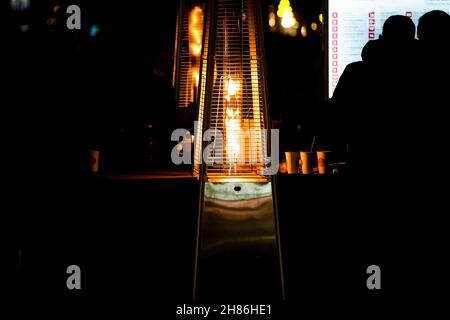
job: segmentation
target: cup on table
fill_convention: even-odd
[[[325,174],[330,173],[330,155],[331,151],[317,151],[317,160],[318,164],[319,174]]]
[[[305,174],[312,174],[313,172],[313,152],[300,152],[301,159],[301,163],[302,173]]]
[[[300,152],[285,152],[287,169],[289,175],[290,174],[296,174],[298,173],[299,153]]]
[[[89,165],[89,169],[90,171],[95,173],[99,171],[99,161],[100,151],[98,150],[89,150],[89,161],[90,159]]]

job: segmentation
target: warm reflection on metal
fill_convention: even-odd
[[[239,177],[231,176],[218,176],[210,175],[207,179],[208,182],[213,182],[217,183],[226,182],[232,183],[241,182],[266,182],[270,181],[266,177],[262,176],[253,176],[255,175],[249,176],[237,176]]]
[[[250,200],[259,199],[265,197],[272,197],[272,192],[271,183],[254,183],[248,182],[246,183],[207,183],[205,186],[205,191],[204,196],[207,198],[213,198],[221,200]]]
[[[199,255],[199,264],[197,280],[197,298],[203,301],[207,301],[212,298],[220,299],[243,298],[280,299],[280,275],[279,262],[277,258],[278,251],[274,204],[272,194],[272,186],[270,182],[262,183],[247,182],[243,183],[205,183],[201,228]]]

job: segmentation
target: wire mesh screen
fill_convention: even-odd
[[[196,165],[193,172],[198,172],[200,158],[206,163],[206,172],[208,179],[223,176],[228,177],[261,176],[263,167],[263,147],[265,143],[264,129],[266,125],[265,116],[267,112],[267,102],[265,89],[263,57],[262,29],[259,2],[255,0],[213,0],[209,2],[211,6],[208,14],[212,16],[206,20],[210,27],[205,36],[204,52],[202,58],[202,71],[200,83],[199,122],[202,127],[197,130],[195,155]],[[211,139],[206,146],[201,144],[199,133],[209,129],[205,140]]]
[[[202,46],[204,15],[204,8],[203,1],[195,0],[181,0],[178,7],[175,47],[175,55],[173,79],[173,85],[175,89],[177,102],[179,107],[188,107],[193,104],[196,100],[198,90],[198,86],[200,67],[200,61]]]

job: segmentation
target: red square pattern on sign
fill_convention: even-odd
[[[333,26],[332,28],[332,32],[338,32],[338,27],[337,26]]]
[[[336,61],[332,61],[332,66],[337,66],[338,64],[338,62]]]
[[[375,32],[375,27],[373,26],[369,26],[369,32]]]
[[[338,69],[337,68],[333,68],[332,71],[333,73],[337,73],[338,71]]]
[[[332,52],[338,52],[338,48],[337,47],[333,47],[332,50]]]
[[[337,54],[333,54],[332,57],[332,59],[337,60],[338,56]]]
[[[375,25],[375,19],[369,19],[369,24],[371,25]]]
[[[337,12],[333,12],[332,15],[333,18],[338,18],[338,13]]]
[[[369,39],[374,39],[375,38],[375,34],[373,33],[369,33]]]
[[[337,40],[333,40],[332,43],[333,46],[337,46],[338,45],[338,41]]]
[[[375,16],[375,12],[369,12],[369,18],[374,18]]]
[[[333,33],[332,36],[333,39],[337,39],[338,38],[338,34],[337,33]]]

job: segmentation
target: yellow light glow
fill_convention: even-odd
[[[230,102],[231,98],[231,97],[236,95],[238,90],[240,86],[238,81],[234,81],[234,80],[230,78],[225,84],[225,89],[227,93],[226,98],[227,102]]]
[[[238,108],[227,108],[226,113],[226,148],[228,161],[230,165],[230,170],[233,164],[235,165],[238,159],[240,151],[240,146],[239,142],[241,122],[240,119],[240,112]]]
[[[297,21],[294,16],[292,8],[290,4],[289,0],[281,0],[278,6],[277,15],[278,17],[282,19],[281,24],[284,28],[288,29],[293,27],[296,25]]]
[[[294,26],[296,22],[292,12],[286,11],[285,11],[282,18],[281,25],[285,28],[290,28]]]
[[[288,30],[288,34],[293,37],[297,36],[297,29],[295,28],[291,28],[289,29]]]
[[[197,56],[199,56],[201,53],[201,45],[192,45],[191,50],[192,48],[192,55]]]
[[[236,171],[237,163],[240,152],[240,145],[239,141],[241,134],[241,120],[239,100],[238,92],[240,89],[240,82],[229,77],[225,82],[226,103],[225,104],[226,108],[225,113],[226,139],[225,137],[226,147],[227,161],[229,164],[229,174],[231,174],[233,170]]]
[[[279,18],[282,18],[285,11],[292,11],[289,0],[281,0],[278,6],[278,9],[277,14]]]
[[[324,21],[323,14],[321,13],[319,16],[319,20],[322,24]]]
[[[314,31],[316,31],[318,26],[317,27],[317,23],[313,23],[315,22],[311,23],[311,29]]]
[[[269,25],[271,28],[275,27],[276,21],[276,17],[275,13],[271,12],[269,15]]]
[[[199,78],[199,72],[198,68],[196,68],[192,70],[192,76],[193,80],[196,85],[197,86],[198,86]]]
[[[301,29],[301,33],[302,37],[307,37],[307,28],[304,26],[302,26]]]

